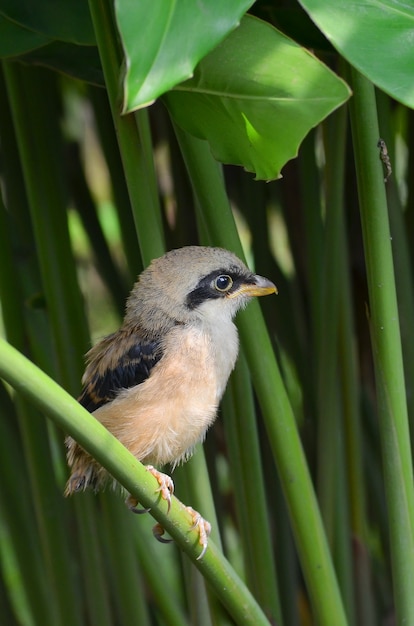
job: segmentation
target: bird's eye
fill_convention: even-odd
[[[215,279],[214,284],[215,289],[221,292],[225,292],[229,290],[232,286],[233,285],[233,281],[231,277],[227,275],[220,275]]]

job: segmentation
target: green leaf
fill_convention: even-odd
[[[197,63],[211,50],[233,29],[237,26],[242,15],[253,4],[252,0],[201,0],[197,2],[193,0],[164,0],[160,3],[152,0],[115,0],[116,16],[125,54],[126,73],[124,83],[124,98],[123,113],[151,104],[160,95],[191,76]]]
[[[26,53],[27,51],[35,49],[48,43],[50,39],[41,34],[31,31],[0,15],[0,58],[16,56]]]
[[[105,83],[103,73],[97,48],[93,46],[81,46],[59,41],[54,41],[49,44],[34,50],[21,57],[21,60],[28,64],[32,64],[50,68],[68,76],[87,82],[96,86],[104,87]]]
[[[69,2],[63,0],[11,0],[0,0],[0,13],[21,26],[50,38],[85,45],[91,45],[95,43],[95,38],[89,10],[88,2],[84,0],[73,0]]]
[[[167,106],[173,117],[182,128],[199,138],[208,140],[215,158],[222,162],[241,165],[247,170],[256,174],[256,178],[267,180],[277,178],[283,165],[297,154],[299,145],[308,132],[330,113],[349,98],[350,92],[348,86],[311,54],[268,24],[247,15],[236,30],[198,65],[193,78],[178,86],[164,97]]]
[[[335,48],[356,68],[376,85],[396,99],[410,107],[414,107],[414,84],[412,79],[414,58],[413,47],[414,19],[414,6],[412,2],[396,0],[357,0],[350,3],[346,0],[300,0],[302,5]]]

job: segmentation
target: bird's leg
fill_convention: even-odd
[[[158,481],[159,487],[155,492],[160,492],[162,498],[167,501],[167,514],[170,510],[171,504],[171,496],[174,492],[174,483],[171,477],[159,471],[151,465],[147,465],[146,468]],[[137,509],[138,500],[134,497],[130,495],[126,501],[127,506],[132,512],[140,514],[147,512],[151,509]]]

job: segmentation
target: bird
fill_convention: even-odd
[[[130,451],[157,479],[162,497],[170,503],[175,486],[170,476],[156,469],[169,464],[173,469],[190,458],[197,443],[204,440],[207,431],[216,418],[218,407],[237,359],[239,344],[237,329],[233,321],[238,311],[246,306],[252,297],[278,293],[273,282],[253,272],[233,253],[222,248],[202,246],[187,246],[171,250],[153,261],[139,276],[127,300],[123,323],[118,330],[100,340],[86,355],[86,367],[82,380],[82,391],[78,401]],[[90,488],[98,492],[110,479],[109,474],[69,435],[66,442],[70,474],[65,491],[66,496]],[[205,553],[210,526],[196,511],[188,507],[200,534],[200,543]],[[135,513],[137,501],[131,495],[126,502]],[[159,528],[158,539],[163,531]]]

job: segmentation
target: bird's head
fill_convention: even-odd
[[[126,323],[153,324],[154,329],[169,326],[173,323],[186,323],[198,318],[209,317],[226,317],[231,320],[240,309],[253,297],[277,293],[275,285],[269,280],[250,271],[242,261],[232,253],[222,248],[195,246],[188,246],[168,252],[160,258],[153,260],[149,266],[140,276],[132,291],[127,303]]]

